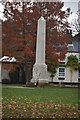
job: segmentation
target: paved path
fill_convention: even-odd
[[[31,89],[36,89],[32,87],[28,87],[18,86],[14,86],[10,85],[12,86],[8,85],[6,86],[4,85],[3,84],[2,88],[20,88]]]

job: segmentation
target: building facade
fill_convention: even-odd
[[[68,44],[68,48],[67,52],[65,56],[65,60],[64,61],[60,61],[60,65],[59,68],[58,68],[54,78],[53,77],[53,82],[57,83],[61,82],[66,83],[79,83],[80,79],[80,69],[76,70],[73,70],[72,75],[71,77],[70,67],[69,69],[69,67],[65,67],[65,64],[66,66],[68,56],[73,55],[75,56],[75,54],[78,59],[79,65],[80,63],[80,34],[77,35],[71,38],[72,43],[70,44]]]

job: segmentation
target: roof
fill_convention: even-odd
[[[68,52],[80,52],[80,33],[71,38],[72,44],[68,44]]]
[[[16,61],[15,57],[3,56],[5,57],[0,58],[0,62],[16,62]]]

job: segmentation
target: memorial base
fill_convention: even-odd
[[[31,81],[32,82],[34,83],[37,82],[37,79],[39,83],[48,83],[49,82],[49,78],[47,72],[47,65],[45,64],[34,64],[33,69],[33,77]]]

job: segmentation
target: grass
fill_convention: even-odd
[[[3,118],[16,118],[14,117],[23,118],[49,118],[47,117],[56,118],[61,118],[70,117],[68,118],[75,117],[73,118],[78,117],[79,110],[78,109],[78,88],[64,88],[50,87],[47,87],[43,88],[36,88],[32,89],[22,88],[3,88],[2,93],[3,114]]]

